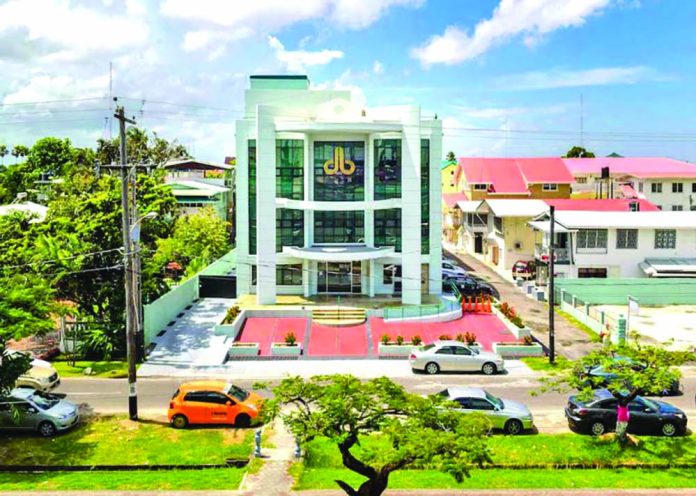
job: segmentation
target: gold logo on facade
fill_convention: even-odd
[[[343,147],[338,146],[333,149],[333,158],[326,161],[323,166],[326,175],[336,175],[340,170],[340,173],[347,176],[351,175],[355,172],[356,168],[355,164],[350,160],[345,160],[345,153]]]

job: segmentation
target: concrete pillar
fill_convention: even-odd
[[[257,240],[257,303],[262,304],[276,304],[276,237],[275,176],[276,170],[275,129],[273,115],[268,107],[260,105],[257,108]]]
[[[368,265],[368,275],[369,273],[368,282],[368,292],[367,292],[370,297],[374,297],[375,293],[376,277],[377,277],[376,270],[376,264],[374,260],[369,260]]]
[[[612,342],[620,345],[625,343],[628,331],[627,326],[627,320],[624,314],[620,314],[617,320],[617,327],[615,331],[612,335]]]
[[[255,130],[250,128],[249,124],[244,121],[238,121],[236,128],[236,138],[237,160],[235,179],[236,196],[235,221],[237,264],[236,272],[237,276],[237,295],[251,294],[251,266],[257,257],[249,255],[249,230],[248,203],[249,199],[248,188],[248,140],[252,138],[252,134]]]
[[[402,303],[407,304],[421,305],[421,256],[420,243],[421,213],[420,190],[421,186],[420,175],[420,110],[418,106],[409,107],[402,122],[403,126],[401,147],[402,151],[401,166],[402,211],[401,216],[402,254]]]
[[[309,260],[303,260],[302,265],[303,274],[302,278],[303,290],[303,295],[308,298],[311,294],[311,288],[310,278],[311,270],[311,264]]]
[[[442,121],[438,120],[431,123],[429,176],[430,174],[430,199],[429,212],[430,218],[429,233],[430,241],[429,264],[429,293],[439,295],[442,291],[442,273],[441,269],[442,249],[441,183],[440,160],[443,155],[442,150]]]

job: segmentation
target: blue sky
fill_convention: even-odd
[[[461,156],[517,156],[558,155],[580,141],[600,155],[615,151],[627,156],[667,156],[696,162],[696,39],[693,35],[696,2],[677,0],[321,0],[230,0],[151,0],[0,0],[0,143],[29,145],[42,135],[66,136],[79,145],[90,145],[99,137],[108,136],[109,61],[113,63],[113,92],[144,127],[185,144],[198,159],[217,160],[234,153],[234,120],[238,118],[249,73],[307,73],[315,86],[352,89],[370,105],[418,103],[444,120],[446,147]],[[584,133],[580,136],[582,94]]]

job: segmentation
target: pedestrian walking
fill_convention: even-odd
[[[621,443],[625,443],[627,440],[627,431],[630,415],[627,398],[623,398],[619,400],[617,411],[617,416],[616,433]]]

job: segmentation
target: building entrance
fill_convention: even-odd
[[[318,264],[318,276],[317,291],[321,294],[361,294],[361,262],[323,262]]]

